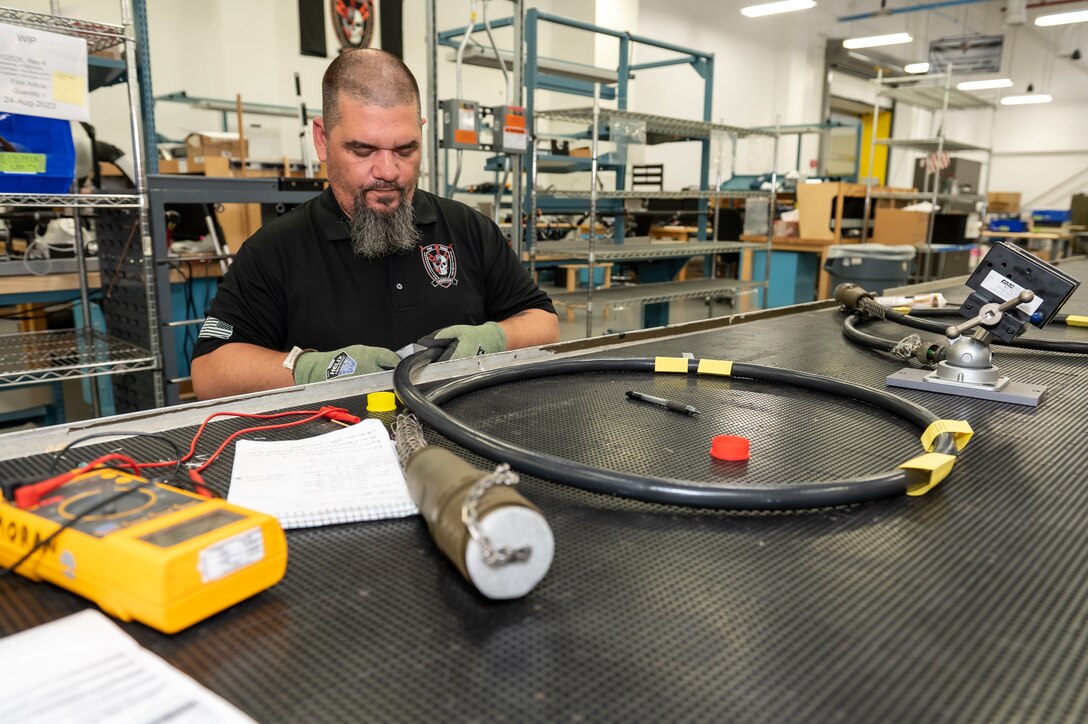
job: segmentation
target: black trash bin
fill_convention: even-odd
[[[830,245],[825,269],[830,275],[832,288],[842,283],[854,283],[870,291],[880,293],[889,288],[905,285],[909,279],[916,250],[914,246],[906,245],[861,244]]]

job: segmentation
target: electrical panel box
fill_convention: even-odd
[[[522,106],[496,106],[490,109],[493,119],[493,151],[510,154],[525,154],[527,150],[527,130],[525,110]]]
[[[478,102],[460,99],[451,99],[440,102],[444,112],[443,139],[443,147],[450,149],[480,149],[480,107]]]

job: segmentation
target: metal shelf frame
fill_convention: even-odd
[[[877,139],[876,143],[891,148],[901,148],[926,152],[936,152],[943,151],[952,153],[957,152],[977,152],[990,153],[990,148],[956,141],[942,137],[935,138],[885,139]]]
[[[667,137],[659,142],[710,140],[715,133],[724,133],[740,138],[755,136],[774,138],[778,135],[773,130],[760,128],[748,128],[724,124],[675,118],[619,109],[601,108],[599,112],[599,118],[607,121],[618,120],[644,122],[647,133]],[[593,108],[575,108],[538,111],[535,118],[540,119],[586,124],[593,121]]]
[[[0,193],[0,206],[12,206],[46,208],[140,208],[144,205],[144,198],[135,194],[22,194]]]
[[[684,299],[713,298],[731,292],[749,291],[761,289],[764,283],[760,281],[747,281],[724,279],[702,279],[679,283],[669,282],[650,283],[596,290],[596,302],[600,308],[613,308],[637,303],[641,304],[662,303]],[[569,308],[584,309],[588,307],[587,294],[580,292],[563,292],[550,295],[554,304]],[[708,307],[708,318],[713,313]]]
[[[985,196],[974,194],[948,194],[940,192],[940,172],[932,173],[932,189],[929,188],[930,175],[927,170],[924,186],[920,193],[886,192],[873,192],[873,168],[876,145],[882,145],[890,149],[899,148],[935,154],[939,157],[945,153],[979,153],[985,155],[987,180],[985,188],[989,189],[989,176],[992,166],[989,148],[947,139],[941,131],[936,137],[900,139],[876,139],[876,132],[880,98],[884,98],[929,110],[937,114],[937,129],[944,129],[949,110],[980,109],[995,110],[996,106],[986,99],[957,89],[952,84],[953,68],[950,62],[943,73],[903,77],[885,78],[881,68],[872,82],[878,86],[872,112],[872,133],[870,139],[869,167],[867,177],[861,242],[868,241],[869,221],[873,199],[929,200],[933,206],[928,216],[925,246],[928,256],[933,254],[934,217],[939,207],[939,202],[980,202],[985,208]],[[928,281],[929,269],[928,264],[923,270],[922,282]]]
[[[0,388],[14,387],[70,379],[79,379],[104,376],[127,372],[149,371],[156,369],[157,361],[148,351],[91,329],[59,330],[0,335]]]
[[[130,24],[124,19],[125,25],[116,25],[76,19],[57,15],[52,15],[5,7],[0,7],[0,23],[12,24],[82,38],[87,41],[88,54],[123,44],[127,40],[132,40]],[[123,9],[123,15],[127,17],[127,13]]]
[[[556,254],[573,259],[588,259],[592,253],[596,261],[628,261],[644,259],[684,258],[708,254],[734,253],[749,251],[764,251],[767,245],[760,243],[733,241],[718,242],[714,241],[672,242],[652,243],[648,237],[628,237],[623,244],[601,245],[591,249],[589,243],[574,241],[542,242],[538,250],[539,254]]]
[[[29,356],[23,365],[0,360],[0,388],[59,379],[105,376],[134,371],[152,371],[155,407],[162,407],[164,403],[161,355],[153,258],[144,254],[141,269],[148,315],[150,349],[146,350],[94,332],[91,319],[87,264],[83,254],[75,254],[80,290],[83,329],[6,335],[2,343],[4,350],[18,350],[22,354],[29,354],[23,342],[45,351],[44,356]],[[142,12],[142,0],[119,0],[123,24],[116,25],[0,7],[0,22],[83,38],[90,53],[123,44],[124,72],[127,82],[132,153],[136,189],[134,194],[0,194],[0,205],[8,206],[68,208],[74,219],[74,247],[83,249],[80,210],[87,208],[132,208],[137,210],[141,249],[151,249],[149,220],[147,215],[145,162],[141,118],[140,92],[133,67],[137,54],[131,2]],[[101,417],[101,404],[97,385],[90,385],[93,417]]]
[[[746,198],[766,198],[770,192],[755,190],[708,190],[654,191],[628,190],[598,190],[595,196],[599,199],[705,199]],[[590,199],[592,192],[573,190],[551,190],[537,192],[538,198],[545,198]]]
[[[523,210],[528,223],[520,241],[528,250],[530,269],[534,273],[538,246],[536,216],[539,199],[587,200],[590,231],[584,253],[571,258],[585,258],[591,280],[595,261],[609,259],[655,259],[706,256],[709,275],[713,280],[716,255],[707,242],[708,230],[716,237],[718,198],[770,197],[773,209],[775,191],[721,191],[721,170],[711,186],[711,140],[724,134],[735,139],[754,137],[773,139],[777,159],[779,133],[766,128],[748,128],[711,122],[714,62],[713,54],[530,9],[525,14],[525,61],[526,113],[530,123],[530,150],[527,161],[528,180]],[[644,124],[647,144],[696,141],[701,144],[699,189],[683,191],[641,191],[625,189],[625,168],[615,168],[614,189],[604,190],[597,188],[601,165],[600,141],[607,137],[601,124],[618,119]],[[611,243],[598,244],[596,221],[602,202],[629,199],[698,199],[698,242],[678,245],[646,245],[634,254],[638,242],[625,238],[625,217],[616,215]],[[540,23],[547,23],[614,38],[618,41],[616,82],[607,84],[554,77],[541,67],[537,42]],[[628,110],[628,84],[634,72],[675,65],[689,65],[703,83],[703,116],[701,120],[682,119]],[[580,124],[590,142],[589,191],[538,192],[538,173],[548,173],[540,164],[538,141],[546,135],[537,131],[538,121]],[[593,98],[591,107],[536,110],[536,90],[548,90]],[[637,44],[670,53],[666,59],[631,65],[631,51]],[[655,327],[668,322],[665,307],[643,309],[643,325]],[[594,288],[591,283],[585,292],[586,337],[592,336]],[[678,294],[687,295],[689,282],[664,282],[675,287]],[[602,108],[601,98],[615,99],[616,108]],[[656,293],[652,303],[673,298]],[[714,204],[713,224],[708,224],[710,204]],[[764,279],[769,279],[770,254]],[[770,249],[770,234],[762,248]],[[772,189],[778,184],[772,173]],[[755,283],[765,288],[768,281]],[[664,246],[675,247],[669,254]]]
[[[279,178],[219,178],[170,174],[148,175],[148,200],[153,258],[157,260],[155,272],[161,323],[157,333],[161,340],[164,376],[164,393],[168,405],[180,403],[180,391],[178,385],[184,378],[180,378],[177,363],[177,342],[175,329],[182,327],[174,319],[173,302],[169,277],[170,269],[169,263],[179,259],[168,255],[166,204],[196,204],[213,205],[223,203],[297,204],[310,200],[321,191],[282,190],[279,186]],[[201,319],[184,321],[192,323],[203,323]]]

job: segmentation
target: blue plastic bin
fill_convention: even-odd
[[[1072,215],[1071,210],[1053,210],[1037,209],[1032,211],[1031,217],[1033,226],[1053,226],[1057,227],[1071,220]]]
[[[988,222],[988,231],[1023,232],[1029,231],[1027,222],[1017,218],[1010,219],[993,219]]]
[[[57,194],[70,192],[75,172],[75,153],[71,129],[69,121],[14,114],[0,113],[0,154],[10,153],[31,154],[20,158],[19,172],[4,170],[12,168],[11,157],[7,159],[0,158],[0,193],[34,193]]]

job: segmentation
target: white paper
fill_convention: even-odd
[[[392,442],[381,420],[368,419],[349,427],[307,439],[274,442],[242,440],[237,443],[228,498],[230,503],[275,516],[284,528],[305,527],[336,523],[404,517],[418,512],[409,494]]]
[[[131,724],[169,721],[173,724],[209,724],[215,722],[253,722],[249,717],[145,649],[99,611],[89,609],[0,640],[0,722],[18,722],[22,724],[85,723]]]
[[[84,39],[17,26],[0,24],[0,111],[18,114],[89,122],[87,44]]]
[[[1008,301],[1019,295],[1025,288],[1002,275],[995,270],[991,270],[982,280],[981,286],[1003,300]],[[1017,309],[1031,316],[1044,302],[1043,298],[1037,295],[1028,303],[1017,305]]]

